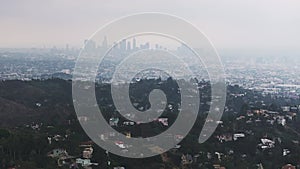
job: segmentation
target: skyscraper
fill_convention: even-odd
[[[133,48],[131,49],[135,50],[136,48],[136,40],[137,39],[133,38]]]
[[[107,49],[108,45],[107,38],[105,35],[103,42],[102,43],[102,47],[105,49]]]
[[[131,43],[129,42],[127,42],[127,51],[130,51],[131,49]]]
[[[126,39],[123,39],[120,44],[120,47],[121,51],[125,51],[126,49]]]

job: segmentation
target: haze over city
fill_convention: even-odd
[[[300,0],[295,0],[187,0],[167,0],[163,1],[125,0],[0,0],[0,169],[174,169],[300,169]],[[203,33],[198,32],[195,27]]]
[[[299,53],[300,23],[300,17],[298,13],[300,6],[300,2],[296,0],[257,0],[249,1],[229,0],[219,1],[215,0],[207,1],[199,1],[195,0],[189,1],[172,0],[164,1],[155,0],[151,1],[132,1],[126,0],[121,2],[114,0],[113,1],[103,0],[99,1],[93,0],[83,1],[62,0],[44,1],[32,0],[22,1],[12,0],[8,1],[2,0],[0,8],[0,25],[1,29],[0,36],[0,48],[24,48],[63,47],[67,44],[73,47],[81,48],[83,40],[91,36],[96,30],[112,20],[116,19],[125,15],[142,12],[160,12],[172,14],[183,18],[196,26],[208,36],[217,49],[258,49],[272,52],[277,49],[284,50],[292,50]]]

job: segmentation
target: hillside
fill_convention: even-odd
[[[0,126],[5,127],[10,127],[22,125],[30,123],[37,121],[41,122],[58,124],[56,123],[63,123],[64,121],[69,115],[75,113],[72,106],[71,91],[71,82],[55,79],[56,80],[36,81],[4,81],[0,82],[0,117],[1,119]]]

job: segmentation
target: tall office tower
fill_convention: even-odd
[[[123,39],[121,42],[120,47],[121,51],[125,51],[126,49],[126,39]]]
[[[133,48],[131,49],[135,50],[136,48],[136,40],[137,39],[133,38]]]
[[[130,51],[131,49],[131,43],[129,42],[127,42],[127,51]]]
[[[107,49],[108,45],[107,38],[105,35],[103,42],[102,43],[102,47],[105,49]]]
[[[145,49],[150,49],[150,43],[148,41],[145,45]]]

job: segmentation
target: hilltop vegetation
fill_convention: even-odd
[[[287,163],[300,164],[299,156],[300,148],[299,144],[300,138],[299,132],[300,124],[298,116],[299,110],[295,108],[289,112],[284,112],[281,107],[284,106],[296,108],[300,104],[300,100],[281,97],[274,97],[270,95],[263,95],[258,92],[243,89],[237,86],[228,86],[226,108],[220,125],[212,137],[203,144],[198,144],[198,137],[207,114],[210,90],[208,82],[198,80],[201,95],[200,99],[202,103],[197,121],[189,135],[180,143],[181,147],[170,151],[160,156],[140,160],[124,158],[112,155],[108,157],[103,149],[94,145],[95,150],[92,160],[101,164],[97,168],[107,168],[107,160],[112,161],[111,166],[125,166],[130,169],[136,169],[143,165],[145,169],[162,168],[213,168],[214,163],[229,168],[257,168],[257,164],[261,163],[266,168],[279,168]],[[54,148],[65,148],[71,155],[80,156],[81,150],[78,145],[82,142],[89,140],[79,124],[73,108],[71,88],[71,81],[56,79],[42,81],[38,80],[28,81],[0,81],[0,160],[0,168],[19,165],[23,168],[33,169],[38,168],[58,168],[55,160],[47,157],[47,153]],[[99,104],[107,121],[113,114],[116,118],[118,114],[113,106],[106,106],[112,104],[109,85],[99,84],[96,88],[97,93],[107,98],[102,100],[98,98]],[[143,85],[132,86],[132,100],[141,102],[137,107],[142,105],[146,108],[148,103],[147,94],[142,97],[143,91],[149,91],[158,81],[142,81]],[[231,136],[236,133],[244,133],[246,137],[235,140],[221,142],[217,137],[225,134]],[[164,88],[165,92],[171,95],[170,102],[180,102],[176,95],[172,95],[168,88],[176,87],[172,80],[164,86],[155,86]],[[262,137],[275,141],[275,147],[263,150],[259,146]],[[287,120],[287,124],[283,126],[275,121],[271,125],[268,120],[272,117],[284,116]],[[54,135],[69,136],[64,139],[54,142],[50,145],[46,138]],[[120,125],[117,130],[121,132],[131,130],[133,137],[139,135],[138,130]],[[183,165],[181,157],[189,153],[193,158],[193,163]],[[166,129],[160,125],[155,124],[151,125],[155,134]],[[165,117],[169,117],[170,125],[177,116],[165,110]],[[286,118],[287,113],[293,113],[297,115],[290,119]],[[283,149],[287,149],[291,152],[283,157]],[[215,152],[223,154],[220,160]],[[119,116],[121,124],[125,119]],[[271,115],[274,111],[277,115]]]

